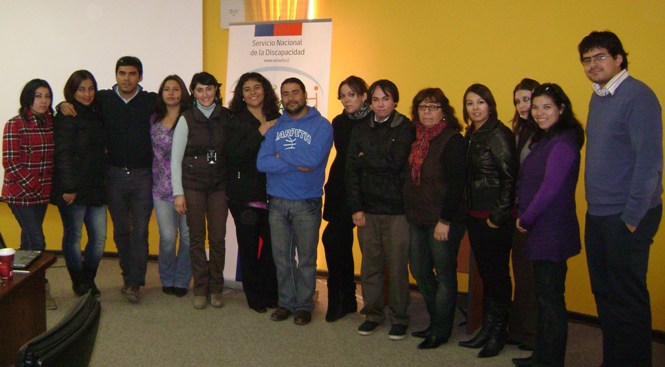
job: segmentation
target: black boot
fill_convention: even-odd
[[[339,319],[343,316],[342,305],[342,294],[340,291],[331,289],[329,287],[328,292],[328,307],[327,312],[325,318],[327,322],[333,322]]]
[[[89,289],[86,279],[84,275],[83,271],[79,271],[68,268],[69,273],[72,281],[72,288],[74,292],[77,296],[81,296],[87,293]]]
[[[93,296],[98,297],[102,294],[101,293],[98,288],[95,282],[95,278],[97,273],[97,268],[91,268],[84,264],[83,271],[89,290],[92,292]]]
[[[460,346],[470,348],[480,348],[484,346],[489,338],[489,335],[491,327],[494,323],[493,319],[494,317],[494,300],[487,298],[484,301],[483,317],[483,321],[481,329],[473,338],[465,341],[461,341],[457,344]]]
[[[509,305],[500,304],[496,304],[494,308],[494,323],[491,327],[489,337],[483,349],[479,352],[478,357],[481,358],[493,357],[499,354],[499,353],[504,347],[508,338],[507,328],[509,312]]]

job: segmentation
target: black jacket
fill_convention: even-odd
[[[150,119],[155,110],[157,94],[141,91],[127,103],[119,97],[114,90],[102,90],[97,93],[96,99],[100,108],[103,120],[107,147],[107,163],[116,167],[141,168],[151,168],[153,154],[150,133]]]
[[[489,219],[496,225],[503,225],[509,220],[514,201],[515,188],[517,169],[517,160],[514,136],[511,130],[498,120],[488,120],[476,131],[467,131],[467,137],[469,144],[467,155],[467,194],[469,209],[473,211],[489,211]]]
[[[327,181],[324,187],[325,193],[325,201],[323,213],[323,219],[329,221],[343,221],[352,222],[352,214],[347,203],[347,195],[345,178],[347,154],[353,128],[359,124],[368,124],[371,114],[367,114],[364,118],[356,120],[350,118],[346,113],[342,112],[341,114],[334,118],[332,122],[336,155],[329,172]]]
[[[67,205],[62,198],[63,193],[77,193],[76,199],[73,204],[88,206],[98,206],[104,204],[104,162],[105,158],[104,137],[101,120],[95,105],[86,106],[74,101],[74,106],[77,112],[77,116],[65,116],[61,114],[56,115],[54,130],[55,146],[54,150],[55,158],[55,169],[51,202],[57,205]]]
[[[363,211],[367,213],[395,215],[404,214],[403,198],[402,193],[408,157],[412,143],[415,138],[415,127],[407,117],[395,111],[387,121],[380,123],[374,122],[374,113],[370,113],[369,122],[357,125],[352,132],[347,157],[346,180],[348,203],[352,213]]]
[[[247,108],[233,115],[226,129],[226,148],[228,173],[226,194],[228,199],[242,202],[267,201],[266,186],[266,174],[258,171],[256,167],[256,161],[259,149],[264,138],[259,131],[260,121],[255,118]],[[278,118],[279,114],[272,116],[267,116],[267,120],[272,120]]]

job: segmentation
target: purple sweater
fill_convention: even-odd
[[[532,261],[541,260],[560,262],[579,253],[581,246],[579,225],[576,214],[575,191],[579,175],[580,161],[580,150],[572,133],[562,133],[549,139],[545,138],[532,147],[532,151],[524,160],[520,168],[517,194],[520,225],[528,231],[525,247],[527,258]]]

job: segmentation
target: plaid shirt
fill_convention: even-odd
[[[54,149],[53,118],[50,113],[46,114],[44,119],[40,122],[29,109],[22,115],[16,116],[7,122],[4,129],[2,162],[4,169],[4,181],[2,189],[2,199],[8,203],[19,206],[26,206],[42,204],[48,204],[51,192],[54,163]]]

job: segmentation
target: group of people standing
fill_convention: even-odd
[[[106,204],[111,215],[124,283],[122,292],[130,302],[137,303],[145,280],[149,218],[154,205],[160,233],[159,271],[164,293],[185,296],[192,276],[195,309],[224,306],[222,295],[227,212],[231,211],[236,227],[243,283],[249,307],[259,313],[275,308],[269,318],[281,322],[293,315],[295,325],[309,324],[314,306],[317,248],[322,217],[328,222],[322,236],[328,268],[328,307],[325,318],[329,323],[357,311],[353,252],[355,226],[362,254],[361,275],[364,320],[357,333],[370,336],[388,319],[390,340],[404,339],[409,323],[409,267],[425,300],[430,325],[411,334],[422,339],[418,349],[436,349],[451,337],[457,294],[457,255],[463,234],[467,232],[483,285],[483,324],[478,334],[458,345],[480,349],[479,358],[496,356],[508,342],[534,352],[531,357],[512,360],[518,366],[564,366],[567,337],[565,286],[568,259],[582,250],[575,198],[585,133],[572,108],[571,101],[559,85],[524,79],[513,90],[515,113],[511,129],[499,120],[495,98],[487,86],[473,83],[463,94],[462,115],[468,127],[464,132],[447,95],[439,88],[424,88],[413,97],[409,117],[398,112],[399,90],[391,80],[380,79],[368,86],[363,79],[352,75],[340,83],[337,95],[345,110],[330,123],[314,108],[307,105],[306,86],[296,77],[281,82],[279,99],[269,80],[254,71],[240,77],[228,108],[222,106],[218,81],[206,71],[194,75],[188,89],[178,75],[167,76],[156,94],[141,90],[142,66],[136,57],[122,57],[116,65],[117,86],[99,92],[93,75],[84,70],[75,71],[65,85],[65,100],[54,120],[50,85],[42,80],[29,81],[21,94],[20,114],[7,123],[3,140],[4,183],[2,195],[22,228],[21,248],[43,250],[46,245],[41,227],[48,201],[58,205],[64,226],[63,251],[75,293],[100,292],[94,281],[106,237]],[[592,31],[578,46],[581,61],[594,89],[588,118],[585,181],[588,207],[585,238],[589,269],[603,336],[603,366],[651,366],[651,314],[646,279],[649,249],[660,222],[662,207],[662,123],[660,102],[647,86],[627,75],[627,55],[615,33]],[[336,153],[325,188],[325,206],[322,202],[327,157],[334,143]],[[81,225],[86,224],[89,244],[80,256]],[[515,289],[510,276],[511,249]]]

